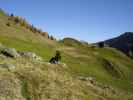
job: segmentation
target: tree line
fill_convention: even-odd
[[[50,36],[48,32],[44,32],[40,29],[36,27],[32,24],[28,23],[29,22],[25,20],[27,19],[17,16],[15,16],[12,12],[11,14],[5,13],[0,7],[0,13],[4,14],[4,15],[8,16],[8,22],[6,24],[9,28],[12,24],[16,25],[20,25],[20,26],[25,28],[29,30],[34,33],[37,33],[41,35],[46,38],[50,39],[51,40],[56,40],[51,34]]]

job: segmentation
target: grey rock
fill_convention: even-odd
[[[4,48],[1,52],[2,54],[8,57],[11,57],[16,58],[20,56],[17,51],[13,48]]]
[[[25,57],[30,58],[37,61],[42,61],[42,58],[34,53],[30,52],[20,52],[20,55]]]
[[[95,79],[92,77],[88,77],[80,76],[79,79],[82,80],[87,81],[91,81]]]
[[[0,68],[4,68],[10,70],[11,71],[15,69],[15,65],[11,64],[0,64]]]
[[[97,83],[94,77],[90,77],[92,76],[88,77],[81,76],[77,78],[80,79],[78,80],[90,82],[91,84],[96,85]]]

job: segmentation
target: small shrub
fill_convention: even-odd
[[[12,25],[9,23],[10,22],[6,23],[6,26],[10,27]]]
[[[27,27],[28,25],[28,24],[25,19],[21,18],[20,19],[20,25],[24,27]]]
[[[20,22],[19,17],[14,17],[14,22],[17,24]]]
[[[48,34],[48,39],[50,39],[50,36]]]
[[[12,17],[14,17],[14,14],[9,15]]]
[[[99,42],[98,45],[98,47],[103,48],[104,48],[104,44],[105,46],[104,42]]]
[[[48,38],[48,33],[47,32],[43,32],[40,34],[44,37]]]
[[[37,29],[35,30],[39,33],[42,33],[42,30],[41,29]]]
[[[92,49],[96,48],[96,45],[92,45],[91,47]]]
[[[51,38],[49,39],[54,40],[54,37],[52,36],[49,37]]]

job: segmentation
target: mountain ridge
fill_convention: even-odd
[[[127,55],[129,56],[129,53],[130,51],[133,52],[133,32],[125,32],[125,33],[115,38],[111,39],[105,41],[105,44],[110,45],[108,46],[113,47],[123,52]]]

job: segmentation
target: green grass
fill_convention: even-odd
[[[75,47],[77,48],[79,52],[76,54],[80,54],[88,56],[88,58],[86,57],[73,57],[74,55],[69,56],[71,55],[64,54],[63,59],[63,61],[67,63],[70,68],[71,72],[77,75],[89,76],[93,76],[94,77],[100,82],[104,84],[108,84],[113,86],[124,90],[128,90],[133,92],[133,88],[132,84],[133,80],[132,75],[133,65],[133,61],[123,54],[116,50],[111,48],[95,48],[87,47],[81,46],[83,47]],[[113,77],[104,67],[104,61],[102,60],[103,58],[108,60],[110,62],[114,63],[119,68],[116,70],[121,70],[124,74],[124,76],[120,78],[115,77],[115,74]],[[94,54],[97,53],[97,55]],[[75,52],[77,52],[76,50]]]
[[[44,43],[42,44],[38,43],[34,43],[27,41],[20,40],[15,38],[11,38],[3,36],[0,36],[0,42],[4,45],[8,47],[15,48],[19,51],[36,52],[35,53],[41,56],[45,59],[47,60],[50,56],[53,56],[51,55],[49,54],[54,51],[54,47],[51,46]]]
[[[65,62],[69,67],[70,68],[69,71],[75,75],[91,76],[95,77],[98,81],[103,83],[112,85],[116,87],[121,88],[125,90],[127,89],[131,91],[133,91],[133,88],[129,80],[130,80],[129,76],[131,76],[131,72],[133,72],[129,69],[132,69],[132,61],[128,58],[120,54],[120,55],[116,52],[111,49],[99,49],[99,48],[92,50],[89,48],[84,49],[80,48],[80,49],[82,49],[77,51],[81,51],[77,53],[85,55],[87,54],[88,57],[89,58],[80,57],[76,58],[71,55],[71,56],[66,53],[63,53],[63,50],[62,53],[62,62]],[[0,36],[0,42],[6,46],[15,48],[20,51],[27,51],[34,52],[39,55],[43,57],[45,61],[48,61],[51,57],[53,54],[55,50],[55,48],[45,43],[33,43],[29,41],[26,41],[14,38],[2,36]],[[114,78],[108,71],[107,72],[103,66],[103,63],[101,59],[100,61],[100,56],[105,58],[109,60],[109,61],[113,61],[119,65],[121,70],[124,71],[125,75],[126,75],[126,79],[118,79]],[[95,52],[99,53],[101,55],[94,55]],[[87,51],[87,53],[85,52]]]
[[[32,100],[30,96],[30,93],[29,95],[27,88],[28,90],[27,82],[23,80],[22,81],[22,94],[26,99],[27,100]]]
[[[78,51],[81,51],[77,53],[85,55],[87,54],[88,58],[80,57],[76,58],[71,55],[71,56],[67,54],[62,52],[62,62],[65,62],[69,67],[70,72],[75,74],[76,75],[91,76],[95,77],[98,81],[106,84],[110,84],[117,87],[125,89],[129,88],[128,89],[132,91],[133,91],[133,88],[131,88],[131,83],[127,80],[120,79],[116,81],[116,78],[112,77],[113,76],[109,74],[109,72],[104,69],[102,60],[98,60],[100,59],[99,56],[106,58],[111,61],[115,61],[117,64],[121,66],[120,69],[121,69],[125,72],[127,79],[131,74],[131,70],[128,69],[132,69],[132,61],[128,58],[120,54],[119,54],[111,49],[101,49],[97,48],[93,50],[90,48],[82,48],[84,49],[80,48],[81,50],[78,49]],[[15,48],[20,51],[27,51],[34,52],[39,55],[43,57],[45,61],[48,61],[51,57],[53,54],[56,48],[49,45],[46,43],[35,43],[28,41],[20,40],[20,39],[3,36],[0,36],[0,42],[5,45],[9,47]],[[99,53],[101,55],[94,55],[95,52]],[[61,47],[62,49],[62,46]]]

